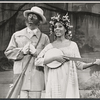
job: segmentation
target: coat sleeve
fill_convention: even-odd
[[[48,36],[46,34],[45,39],[45,46],[49,44],[50,42],[50,40]]]
[[[18,48],[15,38],[15,34],[13,34],[10,41],[8,46],[4,53],[5,53],[6,57],[9,59],[17,60],[21,60],[24,56],[22,52],[22,48]]]
[[[74,51],[76,52],[74,53],[75,57],[81,58],[81,57],[78,46],[75,42]],[[76,62],[76,67],[80,70],[82,70],[85,63],[84,62],[76,61],[75,64]]]

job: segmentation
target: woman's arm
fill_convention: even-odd
[[[91,67],[95,65],[100,65],[100,59],[96,59],[96,61],[94,62],[88,63],[77,61],[76,64],[77,68],[80,69],[85,69]],[[74,48],[75,52],[75,57],[81,58],[79,50],[77,44],[75,44],[75,50]]]
[[[49,63],[50,63],[56,59],[57,58],[53,57],[51,58],[47,58],[45,59],[44,57],[44,63],[43,61],[44,65],[45,65]]]
[[[95,62],[87,63],[83,65],[83,69],[85,69],[93,66],[94,65],[100,65],[100,59],[96,59],[96,61]]]
[[[91,62],[92,63],[87,63],[83,64],[83,69],[84,69],[94,66],[92,65],[96,65],[95,64]]]
[[[45,58],[44,60],[44,56],[47,51],[52,48],[51,44],[48,44],[40,53],[36,59],[35,60],[35,65],[38,66],[43,66],[49,62],[50,62],[47,58],[47,62]]]
[[[50,58],[48,58],[44,59],[44,64],[47,64],[52,62],[53,61],[57,61],[61,63],[65,62],[66,61],[70,61],[67,59],[65,59],[63,55],[59,55],[61,56],[53,56]]]

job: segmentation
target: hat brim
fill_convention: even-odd
[[[41,14],[34,11],[29,10],[25,10],[27,11],[24,11],[23,15],[25,16],[23,17],[28,17],[26,16],[30,13],[34,13],[39,15],[42,19],[41,23],[43,24],[46,23],[46,19],[45,16],[41,15]]]

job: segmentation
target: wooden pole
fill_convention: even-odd
[[[10,89],[6,97],[7,98],[18,98],[19,93],[20,93],[23,82],[23,81],[25,74],[26,71],[29,63],[31,59],[31,55],[30,58],[27,63],[21,74],[20,74],[14,83],[13,87],[11,88]]]

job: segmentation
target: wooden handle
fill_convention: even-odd
[[[28,65],[31,59],[31,55],[27,63],[26,64],[26,65],[22,72],[18,77],[14,83],[13,87],[11,88],[10,89],[6,97],[7,98],[17,98],[20,92],[23,82],[23,78],[26,71],[28,67]]]
[[[97,60],[95,59],[87,58],[83,58],[71,57],[64,56],[65,59],[68,59],[69,57],[69,60],[76,61],[87,62],[85,63],[95,62]]]

